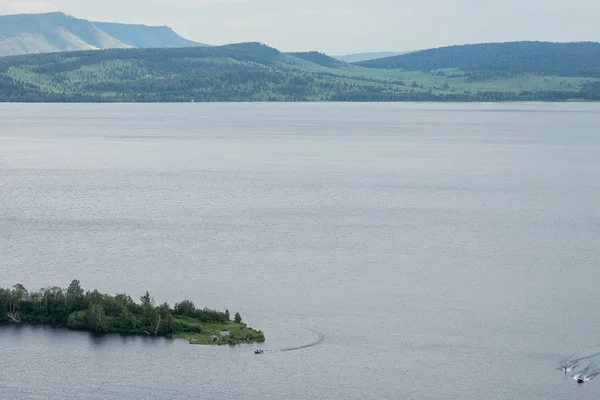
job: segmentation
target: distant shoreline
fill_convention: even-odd
[[[379,103],[390,104],[415,103],[422,104],[426,103],[433,104],[474,104],[478,103],[487,104],[500,104],[505,103],[509,104],[530,103],[599,103],[600,99],[575,99],[554,100],[499,100],[495,101],[491,100],[466,100],[458,101],[414,100],[392,101],[319,101],[197,101],[193,102],[189,101],[150,101],[146,102],[126,101],[0,101],[0,104],[62,104],[66,105],[71,104],[142,104],[146,105],[151,104],[245,104],[249,103],[258,104],[362,104],[375,104]]]
[[[0,58],[0,102],[133,102],[138,103],[171,102],[419,102],[592,101],[600,101],[600,74],[596,71],[600,58],[600,43],[564,43],[518,42],[457,46],[422,51],[350,64],[315,51],[286,53],[260,43],[252,42],[213,47],[150,48],[96,50],[32,54]]]

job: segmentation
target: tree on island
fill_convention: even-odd
[[[141,301],[143,305],[150,305],[152,301],[152,300],[150,296],[148,291],[146,291],[144,295],[140,297],[140,301]]]
[[[67,311],[71,312],[77,309],[81,308],[82,305],[85,298],[84,291],[81,287],[79,280],[73,280],[69,286],[67,290],[67,294],[66,298],[67,304]]]
[[[234,317],[234,322],[240,324],[242,321],[242,319],[239,313],[240,312],[236,312],[236,313]]]
[[[192,301],[188,300],[183,300],[183,301],[175,304],[174,311],[175,314],[180,315],[193,316],[196,311],[196,309],[195,305]]]

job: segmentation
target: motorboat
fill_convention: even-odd
[[[257,349],[259,350],[255,350],[254,353],[255,354],[262,354],[265,352],[261,349]]]

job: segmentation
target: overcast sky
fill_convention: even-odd
[[[316,50],[332,54],[341,54],[374,51],[403,51],[457,44],[522,40],[575,41],[600,41],[600,0],[342,0],[0,0],[0,14],[59,11],[84,19],[153,25],[168,25],[184,37],[204,43],[217,44],[251,41],[260,41],[284,51],[301,51]]]

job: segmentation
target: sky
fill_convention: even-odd
[[[0,0],[0,14],[61,11],[73,16],[90,20],[170,26],[179,34],[191,40],[215,45],[239,42],[259,41],[284,51],[319,51],[334,55],[382,51],[405,51],[459,44],[527,40],[560,41],[600,41],[600,0],[329,0],[7,0]]]

